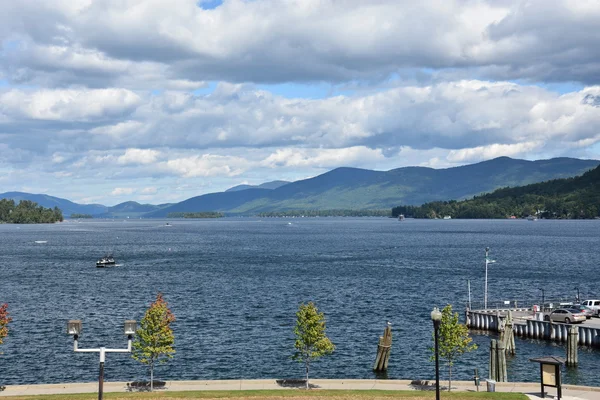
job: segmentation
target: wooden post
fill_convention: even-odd
[[[383,334],[379,339],[376,359],[373,368],[374,371],[385,371],[387,370],[392,342],[392,337],[391,324],[392,323],[388,322]]]
[[[494,339],[492,339],[490,344],[489,367],[489,379],[496,380],[497,376],[497,341]]]
[[[569,328],[568,332],[567,343],[567,358],[566,362],[567,366],[577,366],[578,362],[578,335],[579,335],[578,331],[578,327],[573,325]]]
[[[496,382],[507,382],[507,375],[506,354],[504,345],[505,344],[501,342],[497,344],[497,364],[498,362],[497,369],[497,377]]]

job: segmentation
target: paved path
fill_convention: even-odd
[[[258,390],[262,389],[285,390],[293,390],[300,385],[296,382],[266,379],[262,380],[219,380],[197,381],[167,381],[164,387],[158,390],[165,391],[214,390]],[[355,380],[351,379],[343,380],[337,379],[333,380],[315,379],[310,381],[316,388],[325,389],[336,389],[359,390],[373,389],[378,390],[432,390],[431,381],[429,386],[419,386],[411,384],[409,380]],[[4,391],[0,392],[0,397],[7,396],[51,394],[84,393],[97,392],[98,386],[97,382],[90,383],[45,384],[27,385],[9,385]],[[563,399],[568,400],[584,399],[589,400],[600,400],[600,387],[589,387],[569,385],[563,385]],[[540,387],[538,383],[496,383],[496,392],[518,392],[527,394],[531,399],[540,399]],[[125,392],[131,390],[128,382],[104,382],[104,392]],[[476,391],[472,381],[458,381],[453,383],[453,390],[462,391]],[[553,388],[548,388],[548,394],[553,396],[556,392]],[[487,390],[484,382],[480,388],[481,392]]]

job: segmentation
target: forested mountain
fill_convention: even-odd
[[[11,199],[18,203],[23,200],[27,200],[32,201],[43,207],[50,208],[58,207],[62,212],[64,216],[69,216],[74,213],[77,214],[82,214],[97,215],[107,212],[108,207],[98,204],[78,204],[68,200],[44,194],[35,194],[20,192],[7,192],[0,194],[0,199]]]
[[[293,182],[272,190],[262,189],[248,189],[236,192],[215,193],[194,197],[161,210],[145,215],[152,217],[164,217],[170,212],[185,212],[216,211],[230,214],[253,215],[265,212],[283,212],[293,210],[364,210],[389,209],[398,204],[417,205],[437,200],[464,199],[502,187],[522,185],[557,178],[577,176],[598,165],[600,161],[563,158],[535,161],[517,160],[505,157],[495,159],[471,165],[445,169],[436,169],[420,167],[408,167],[385,171],[377,171],[353,168],[338,168],[310,179]]]
[[[447,216],[454,218],[502,218],[536,216],[542,218],[551,218],[586,219],[600,217],[600,166],[578,177],[552,180],[520,187],[498,189],[494,192],[463,201],[432,202],[417,206],[400,206],[392,208],[392,215],[397,216],[401,214],[417,218],[440,218]]]

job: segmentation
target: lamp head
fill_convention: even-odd
[[[441,321],[442,317],[442,314],[437,307],[434,307],[433,311],[431,313],[431,317],[432,321],[436,322]]]
[[[76,336],[77,337],[81,334],[82,330],[82,321],[80,320],[69,320],[67,326],[67,333],[70,335]]]
[[[137,324],[135,320],[127,320],[125,321],[124,330],[124,334],[128,336],[131,336],[135,334],[137,329]]]

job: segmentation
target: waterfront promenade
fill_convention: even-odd
[[[215,380],[193,381],[167,381],[164,386],[156,391],[160,392],[191,391],[279,390],[296,390],[303,385],[270,379],[262,379],[260,380]],[[434,386],[430,380],[429,385],[425,387],[412,384],[410,380],[379,380],[341,379],[311,379],[310,383],[315,389],[334,390],[434,390]],[[92,393],[97,392],[98,382],[88,383],[43,384],[29,385],[9,385],[4,391],[0,392],[0,397],[28,395]],[[563,399],[568,400],[600,400],[600,387],[592,387],[569,385],[563,385]],[[505,383],[496,383],[496,392],[510,392],[523,393],[532,399],[540,398],[540,383],[519,383],[507,382]],[[104,392],[122,392],[133,391],[127,382],[104,382]],[[452,381],[453,391],[477,391],[472,381]],[[551,398],[555,393],[554,388],[547,388],[548,394],[547,398]],[[482,381],[479,391],[486,392],[486,383]],[[447,381],[440,381],[441,385],[447,384]]]

